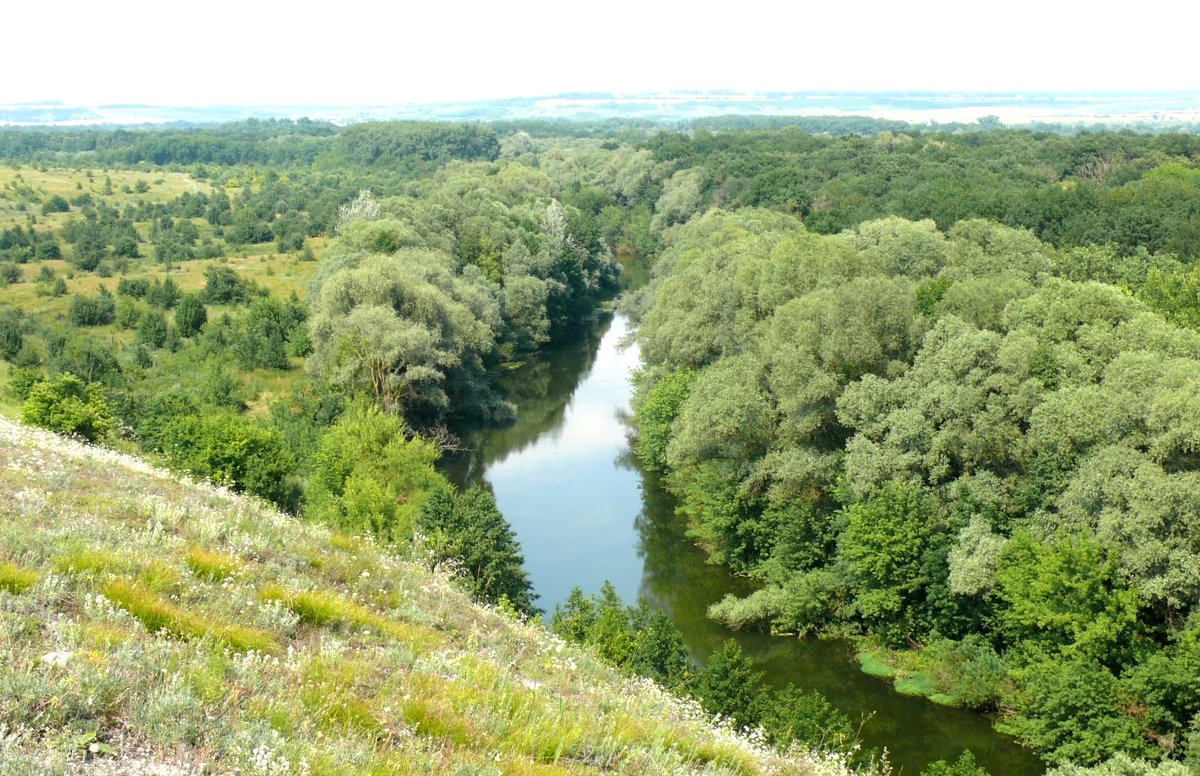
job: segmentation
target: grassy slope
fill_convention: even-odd
[[[0,420],[0,773],[586,773],[843,773],[841,766],[798,753],[786,759],[707,723],[694,709],[648,684],[621,676],[542,629],[473,604],[449,580],[364,539],[337,535],[210,486],[190,484],[140,461]]]

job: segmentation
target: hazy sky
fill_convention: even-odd
[[[1100,3],[1016,0],[1005,2],[820,2],[737,0],[720,4],[611,0],[590,3],[438,0],[370,4],[354,0],[319,3],[204,0],[192,3],[59,0],[53,3],[11,3],[4,9],[4,74],[0,79],[0,103],[54,99],[77,102],[377,104],[551,94],[566,91],[640,91],[673,89],[806,90],[1135,90],[1200,89],[1193,42],[1200,6],[1187,0],[1122,3],[1110,12]]]

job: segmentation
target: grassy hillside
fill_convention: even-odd
[[[707,722],[697,710],[651,685],[622,676],[542,628],[475,605],[442,572],[432,572],[363,538],[335,534],[210,486],[190,484],[140,461],[0,420],[0,773],[345,773],[572,774],[595,773],[843,773],[839,763],[800,753],[786,758]]]

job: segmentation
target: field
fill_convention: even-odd
[[[72,245],[59,242],[64,258],[35,260],[16,265],[20,280],[0,289],[0,302],[17,307],[37,321],[57,324],[66,320],[71,299],[74,294],[93,294],[102,286],[114,292],[120,279],[173,280],[185,294],[203,289],[205,271],[212,263],[225,266],[283,300],[294,293],[302,299],[329,238],[317,237],[305,241],[313,260],[302,260],[300,252],[280,253],[273,242],[254,245],[224,245],[225,256],[166,264],[155,262],[150,244],[141,245],[142,258],[111,261],[112,267],[106,278],[97,273],[79,271],[70,264]],[[122,210],[143,202],[166,203],[185,193],[209,192],[212,186],[183,173],[155,171],[101,170],[0,166],[0,231],[14,227],[60,230],[71,219],[81,218],[82,207],[71,204],[69,212],[42,214],[40,203],[57,194],[69,200],[88,193],[96,203]],[[243,376],[241,390],[252,412],[262,412],[273,397],[288,391],[301,377],[300,369],[284,370],[256,370]],[[135,332],[112,323],[90,328],[90,334],[119,351],[134,341]],[[50,282],[35,282],[46,270],[65,281],[66,293],[56,296],[48,293]],[[0,396],[0,412],[15,418],[20,405],[7,394]],[[209,315],[215,319],[227,313],[237,316],[233,305],[209,305]],[[213,236],[213,228],[202,218],[191,219],[203,239]],[[160,370],[159,389],[173,388],[170,368]],[[141,238],[148,241],[151,223],[142,220],[134,224]],[[173,377],[181,381],[196,377],[184,364]],[[8,364],[0,365],[0,379],[7,379]],[[226,187],[231,197],[239,194],[239,186]],[[144,183],[145,192],[137,192],[139,182]]]

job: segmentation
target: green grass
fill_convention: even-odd
[[[436,633],[426,628],[392,619],[330,592],[322,591],[289,591],[277,585],[270,585],[259,591],[260,597],[266,601],[278,601],[294,612],[302,622],[316,626],[337,626],[367,629],[402,642],[427,648],[440,640]]]
[[[33,571],[22,568],[14,564],[4,561],[0,561],[0,591],[4,591],[15,595],[23,593],[38,582],[40,578],[39,574]]]
[[[54,563],[55,569],[61,572],[98,575],[110,572],[121,572],[129,570],[131,566],[129,559],[105,550],[93,549],[78,549],[57,557]]]
[[[197,576],[214,582],[218,582],[232,577],[238,573],[242,565],[238,559],[223,553],[194,546],[186,555],[186,563],[189,569]]]
[[[190,639],[210,637],[236,651],[278,652],[280,647],[270,634],[260,629],[218,623],[198,613],[180,608],[127,580],[117,579],[106,583],[101,590],[108,599],[134,616],[151,633],[166,632],[179,638]]]

